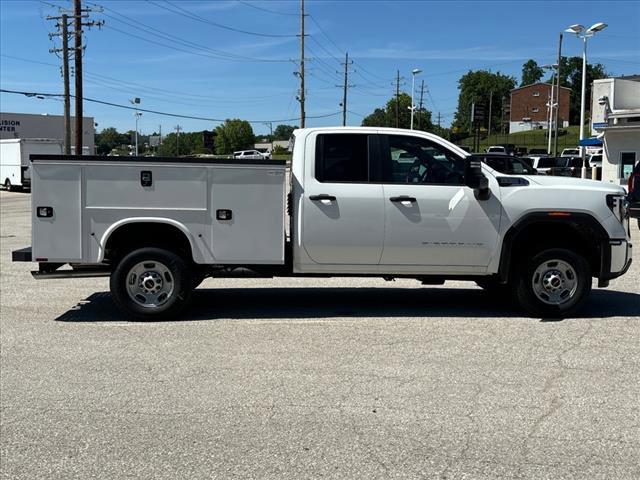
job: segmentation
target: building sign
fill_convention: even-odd
[[[20,125],[20,121],[18,120],[7,119],[3,119],[1,120],[0,121],[0,131],[3,132],[15,132],[17,127],[21,126]]]
[[[604,128],[608,126],[608,122],[593,122],[592,127],[593,129],[597,129]]]

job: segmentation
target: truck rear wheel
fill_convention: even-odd
[[[516,297],[520,305],[532,316],[541,317],[564,318],[575,314],[583,307],[589,296],[592,282],[590,265],[584,257],[567,249],[547,249],[533,256],[531,260],[522,265],[521,271],[516,280]]]
[[[5,190],[8,191],[12,191],[13,189],[13,187],[11,183],[10,179],[7,178],[4,183]]]
[[[179,256],[167,250],[156,248],[147,247],[132,251],[118,263],[110,278],[110,288],[116,305],[128,316],[134,319],[145,320],[168,319],[175,318],[188,302],[192,289],[191,272],[185,261]]]

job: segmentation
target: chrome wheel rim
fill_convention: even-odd
[[[533,275],[532,282],[533,291],[537,298],[546,304],[553,305],[561,305],[572,299],[577,291],[578,283],[577,275],[575,269],[568,263],[562,260],[556,259],[552,259],[544,262],[538,266]]]
[[[166,265],[156,261],[151,260],[149,261],[141,262],[132,267],[127,274],[127,292],[130,298],[138,305],[145,308],[157,308],[167,303],[174,293],[174,279],[172,273]]]

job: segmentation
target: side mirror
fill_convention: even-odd
[[[465,182],[467,186],[474,189],[475,197],[479,200],[487,200],[490,196],[489,182],[482,172],[481,161],[472,157],[468,157],[465,161]]]

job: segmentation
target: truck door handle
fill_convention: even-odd
[[[410,202],[413,203],[417,201],[415,197],[413,197],[405,195],[401,195],[401,196],[390,197],[390,201],[396,203],[406,202]]]
[[[312,195],[308,198],[313,201],[323,201],[321,200],[335,201],[336,197],[331,195],[325,194],[321,194],[317,195]]]

